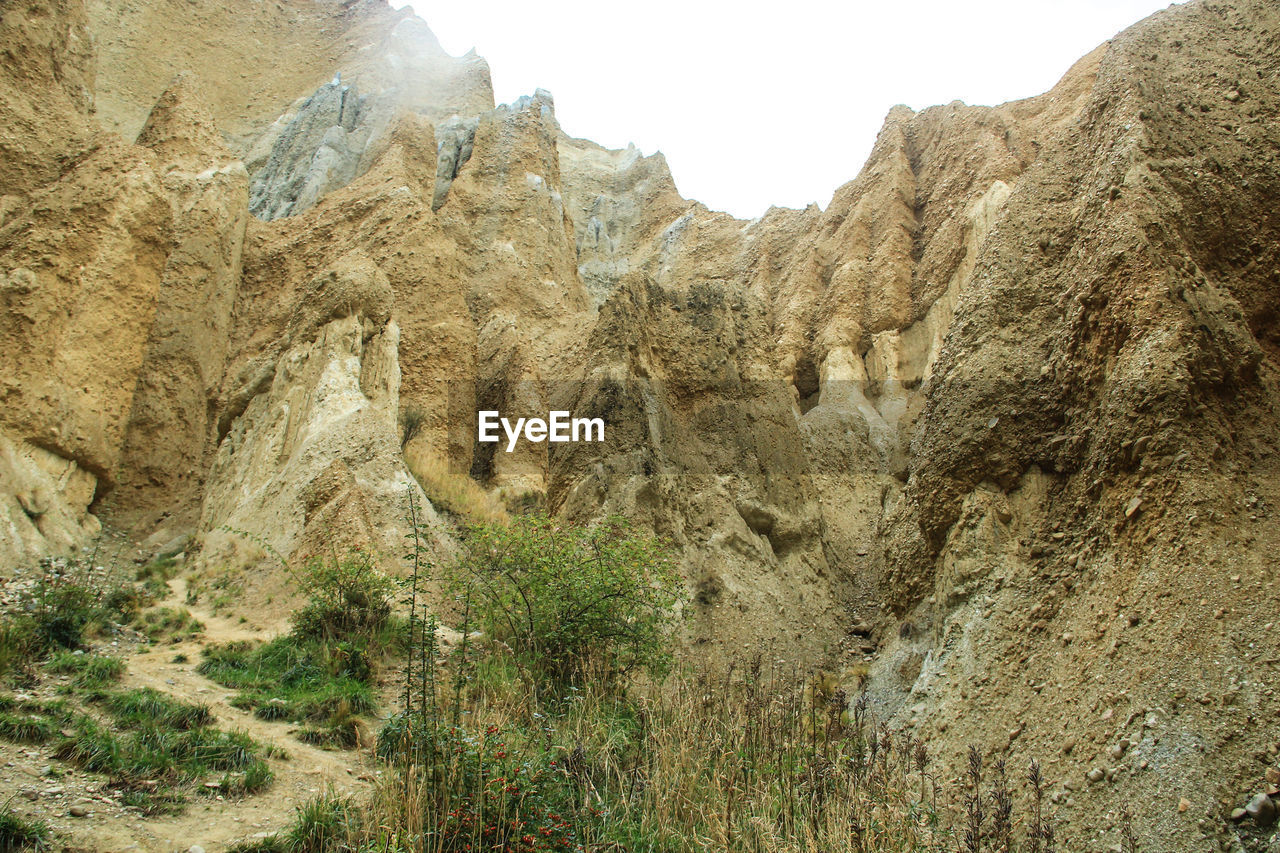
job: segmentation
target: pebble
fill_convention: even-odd
[[[199,845],[192,845],[188,848],[187,853],[205,853],[205,849]]]
[[[1268,767],[1265,772],[1266,781],[1270,784],[1276,785],[1280,785],[1280,769],[1273,767]]]
[[[1265,793],[1259,793],[1253,797],[1245,807],[1246,814],[1260,826],[1266,827],[1275,822],[1277,815],[1276,803]]]
[[[1091,783],[1097,783],[1102,781],[1106,776],[1106,771],[1100,767],[1093,767],[1086,775],[1087,780]]]
[[[75,817],[85,817],[89,815],[89,810],[87,806],[77,804],[70,807],[69,812],[70,816]]]
[[[1119,760],[1125,755],[1130,745],[1128,740],[1124,740],[1122,739],[1111,748],[1110,754],[1113,759]]]
[[[1191,806],[1191,802],[1186,798],[1184,797],[1179,800],[1178,809],[1179,813],[1184,813],[1188,811]]]
[[[1243,808],[1237,808],[1233,809],[1230,815],[1230,821],[1238,823],[1243,820],[1247,815],[1247,811]]]

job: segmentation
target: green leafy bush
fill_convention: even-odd
[[[475,609],[487,634],[511,647],[523,665],[558,681],[572,681],[586,666],[602,667],[605,678],[612,678],[641,666],[657,676],[663,674],[672,662],[668,634],[677,603],[683,600],[683,585],[663,544],[634,530],[624,519],[612,518],[594,527],[572,526],[544,517],[520,517],[507,526],[483,526],[472,531],[466,556],[447,572],[448,586],[468,612]]]
[[[378,569],[371,554],[361,551],[352,551],[340,557],[312,557],[298,575],[299,590],[309,598],[307,604],[292,616],[294,637],[304,640],[373,640],[389,625],[395,583]]]

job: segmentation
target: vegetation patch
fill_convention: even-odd
[[[152,813],[179,807],[190,789],[236,795],[255,793],[270,785],[273,773],[262,757],[266,751],[244,733],[222,731],[211,727],[215,719],[207,706],[182,702],[152,689],[142,688],[123,691],[88,690],[83,697],[94,713],[74,709],[64,702],[41,702],[4,697],[0,702],[0,736],[9,741],[53,743],[53,756],[87,771],[108,775],[111,785],[126,790],[126,802]]]
[[[308,603],[293,615],[291,633],[261,645],[239,642],[207,647],[197,671],[222,685],[239,691],[232,701],[232,706],[253,712],[259,719],[307,724],[298,734],[303,741],[331,748],[352,748],[359,744],[360,716],[376,708],[373,685],[379,657],[402,646],[402,631],[392,617],[394,583],[377,569],[370,555],[357,551],[338,558],[310,560],[298,577],[299,587],[308,597]]]
[[[266,787],[272,779],[272,772],[260,756],[258,744],[242,732],[227,732],[207,727],[178,731],[153,723],[139,724],[132,730],[117,732],[85,715],[77,720],[75,732],[55,747],[55,756],[86,770],[108,775],[113,785],[135,792],[135,802],[163,804],[181,801],[179,789],[197,782],[215,782],[217,787],[202,787],[197,790],[253,793]]]
[[[6,804],[0,811],[0,853],[11,853],[22,850],[41,850],[49,848],[52,836],[49,826],[43,821],[26,819],[14,813]]]
[[[137,729],[153,726],[181,731],[188,731],[209,726],[216,721],[208,705],[186,703],[151,688],[139,688],[130,690],[105,694],[95,698],[113,719],[117,726],[126,729]]]
[[[188,577],[187,591],[185,603],[192,606],[205,598],[211,611],[216,614],[228,608],[243,591],[244,583],[243,573],[238,570],[222,570],[210,576],[199,577],[193,576]]]
[[[423,490],[433,507],[465,525],[495,524],[507,521],[507,513],[502,501],[494,497],[464,471],[457,470],[445,459],[410,450],[406,454],[406,465]]]
[[[669,643],[673,612],[680,599],[661,544],[616,523],[593,530],[565,529],[542,518],[472,534],[469,555],[449,573],[463,619],[462,640],[446,655],[438,648],[435,616],[419,612],[417,573],[412,574],[403,707],[377,734],[376,753],[390,768],[370,802],[358,804],[328,794],[301,808],[291,830],[238,848],[246,853],[424,850],[439,853],[470,851],[672,851],[718,849],[764,853],[901,853],[923,851],[1035,851],[1049,853],[1058,847],[1037,764],[1015,772],[972,751],[964,777],[935,764],[925,743],[876,724],[865,696],[850,697],[831,679],[783,667],[766,651],[724,670],[671,669]],[[1018,786],[1025,786],[1030,809],[1020,819],[1012,806]],[[485,635],[471,640],[472,621]]]
[[[176,643],[197,638],[203,633],[205,626],[184,607],[157,607],[142,612],[133,621],[133,626],[153,642],[163,642]]]
[[[127,668],[125,662],[120,658],[77,652],[64,651],[57,653],[50,658],[45,667],[49,673],[57,674],[72,675],[72,686],[79,688],[99,688],[119,679]]]
[[[21,571],[6,582],[11,602],[0,615],[0,678],[11,684],[32,683],[38,678],[35,668],[41,660],[61,651],[84,650],[87,638],[112,632],[118,625],[128,623],[148,600],[145,592],[116,573],[92,565],[92,561],[46,559],[26,578]]]
[[[230,847],[231,853],[325,853],[329,851],[360,849],[372,853],[395,853],[423,848],[411,844],[409,839],[387,838],[378,843],[358,848],[346,844],[351,838],[349,829],[356,821],[360,806],[354,799],[329,792],[312,799],[297,807],[294,823],[287,831]]]
[[[58,735],[58,729],[53,722],[41,715],[22,712],[0,711],[0,737],[11,742],[36,744],[50,741]]]
[[[365,713],[374,709],[375,703],[367,666],[351,663],[354,653],[344,655],[321,643],[300,644],[290,636],[285,636],[256,647],[246,643],[232,643],[206,648],[198,671],[221,685],[240,691],[230,702],[234,707],[252,711],[260,720],[321,723],[343,713]]]
[[[639,668],[659,677],[672,662],[669,628],[678,604],[683,600],[683,584],[662,542],[635,532],[625,520],[616,517],[591,527],[567,525],[545,517],[525,516],[506,526],[488,525],[471,531],[467,556],[446,571],[446,581],[469,621],[473,613],[486,635],[513,650],[515,663],[539,679],[565,683],[586,674],[607,679],[619,678]]]
[[[152,600],[163,600],[169,596],[168,581],[176,575],[182,564],[176,559],[176,555],[162,555],[151,562],[139,567],[135,574],[135,578]]]

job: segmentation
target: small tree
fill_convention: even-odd
[[[460,597],[468,611],[474,610],[488,635],[509,645],[521,666],[557,681],[571,681],[588,663],[601,668],[609,679],[640,667],[660,676],[670,665],[671,653],[667,635],[676,605],[683,600],[683,585],[664,544],[634,530],[626,520],[612,517],[593,527],[569,525],[543,517],[520,517],[507,524],[474,528],[466,555],[451,568],[447,578],[451,591]]]

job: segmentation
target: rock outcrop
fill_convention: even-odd
[[[1160,849],[1200,850],[1227,837],[1221,806],[1276,749],[1276,548],[1280,239],[1272,209],[1280,190],[1280,12],[1263,0],[1197,1],[1156,14],[1080,60],[1048,94],[996,107],[893,108],[863,170],[822,209],[780,210],[743,222],[681,197],[662,156],[609,150],[562,133],[549,92],[496,106],[483,59],[447,56],[424,23],[379,1],[282,0],[246,16],[235,2],[24,2],[2,13],[0,98],[10,120],[0,144],[0,566],[86,545],[104,521],[155,542],[191,532],[190,563],[261,579],[331,544],[371,547],[394,569],[412,495],[443,554],[453,547],[450,525],[411,476],[406,460],[429,460],[514,501],[532,501],[571,521],[626,514],[674,543],[691,593],[682,628],[690,655],[725,660],[762,646],[808,665],[863,665],[874,710],[953,760],[972,742],[1018,766],[1040,757],[1074,850],[1107,836],[1124,804]],[[562,408],[607,422],[606,442],[502,449],[475,441],[476,410],[520,417]]]

